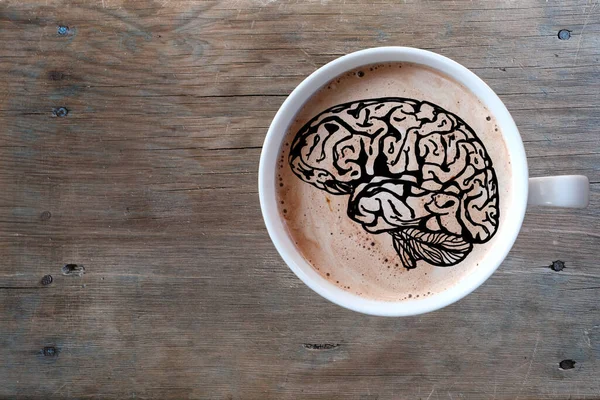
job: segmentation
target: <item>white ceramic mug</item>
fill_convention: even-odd
[[[334,303],[352,310],[368,314],[386,316],[407,316],[433,311],[455,302],[475,290],[498,268],[512,247],[520,230],[527,205],[547,205],[563,207],[584,207],[588,205],[589,182],[586,176],[558,176],[529,179],[526,156],[519,132],[508,110],[493,90],[471,71],[456,62],[436,53],[408,47],[381,47],[359,51],[339,58],[318,69],[297,86],[281,106],[270,126],[262,150],[259,169],[259,193],[262,212],[268,232],[276,248],[285,262],[300,279],[317,293]],[[307,100],[324,85],[337,76],[361,66],[384,62],[407,62],[424,65],[437,70],[459,82],[475,94],[495,117],[505,140],[511,161],[511,180],[512,194],[509,199],[510,218],[505,218],[499,226],[496,235],[502,239],[485,255],[478,268],[447,290],[424,298],[399,301],[381,301],[365,298],[340,289],[319,275],[302,256],[291,239],[278,211],[276,195],[276,167],[281,145],[290,125]]]

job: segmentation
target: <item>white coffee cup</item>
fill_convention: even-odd
[[[436,310],[455,302],[475,290],[496,270],[505,258],[513,245],[521,228],[527,205],[546,205],[562,207],[587,207],[589,194],[589,182],[586,176],[556,176],[536,178],[529,178],[526,157],[522,140],[516,125],[504,104],[489,86],[467,68],[439,54],[419,49],[404,47],[381,47],[363,50],[343,56],[321,67],[300,83],[284,102],[270,125],[262,150],[259,169],[259,193],[262,213],[269,234],[277,250],[290,269],[306,284],[317,293],[336,304],[355,311],[373,315],[388,316],[409,316]],[[343,290],[323,278],[302,256],[294,244],[278,211],[276,195],[276,167],[281,145],[290,125],[307,100],[324,85],[337,76],[361,66],[383,62],[407,62],[424,65],[437,70],[459,82],[475,94],[495,117],[506,143],[512,165],[511,178],[512,195],[508,196],[510,217],[505,218],[499,226],[496,236],[502,239],[484,257],[477,268],[452,287],[442,292],[423,298],[398,301],[381,301],[365,298]]]

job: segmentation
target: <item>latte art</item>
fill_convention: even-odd
[[[424,260],[436,266],[452,266],[463,260],[471,250],[474,243],[484,243],[495,233],[499,219],[497,183],[491,161],[482,144],[469,126],[457,116],[429,102],[400,98],[381,98],[363,100],[332,107],[315,117],[296,134],[289,156],[289,163],[294,173],[302,180],[334,195],[350,195],[347,210],[348,216],[370,233],[388,233],[393,237],[394,245],[403,266],[408,269],[416,268],[416,260]]]
[[[342,289],[366,298],[394,301],[422,298],[444,291],[470,275],[496,243],[497,233],[507,215],[506,204],[510,204],[510,158],[496,120],[474,94],[454,80],[428,67],[406,63],[389,63],[365,66],[338,76],[313,95],[304,105],[289,128],[280,151],[277,174],[277,193],[279,212],[293,242],[306,261],[325,279]]]

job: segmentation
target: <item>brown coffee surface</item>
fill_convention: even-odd
[[[291,125],[281,148],[277,174],[279,211],[295,244],[305,259],[326,279],[343,289],[367,298],[392,301],[426,297],[450,288],[474,270],[497,240],[495,233],[507,214],[503,206],[510,202],[510,160],[495,118],[477,98],[459,83],[433,69],[410,63],[390,63],[365,66],[336,77],[308,100]]]

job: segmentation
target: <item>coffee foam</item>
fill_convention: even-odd
[[[457,82],[430,68],[408,63],[391,63],[365,66],[339,76],[326,85],[309,100],[295,118],[282,145],[277,170],[279,211],[296,246],[303,256],[323,277],[344,290],[372,299],[394,301],[426,297],[452,287],[476,268],[480,261],[497,240],[497,236],[486,243],[476,245],[466,259],[457,265],[448,267],[437,267],[418,260],[416,269],[406,270],[400,263],[390,235],[369,233],[347,215],[349,195],[333,195],[301,180],[293,173],[288,163],[289,152],[295,135],[308,121],[323,111],[336,105],[369,98],[399,97],[430,101],[459,116],[475,131],[493,162],[497,177],[500,197],[500,225],[507,213],[503,206],[509,203],[510,160],[501,133],[493,116],[477,98]]]

